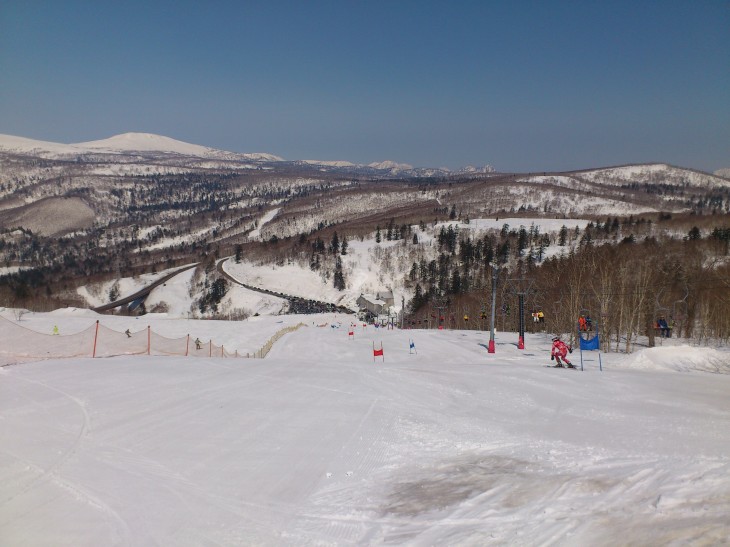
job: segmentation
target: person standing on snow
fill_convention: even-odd
[[[584,315],[580,315],[579,319],[578,320],[579,326],[579,330],[582,331],[587,331],[587,323],[586,319]]]
[[[559,336],[554,337],[551,352],[551,360],[556,360],[556,367],[564,367],[563,363],[568,367],[572,368],[573,366],[571,362],[567,358],[567,353],[572,353],[572,348],[561,340]]]
[[[661,316],[658,321],[657,324],[660,330],[660,336],[663,337],[670,337],[670,331],[669,326],[664,316]]]

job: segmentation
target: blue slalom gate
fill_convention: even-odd
[[[578,334],[580,354],[581,364],[581,371],[584,371],[584,366],[583,351],[597,351],[598,353],[599,370],[602,371],[602,365],[600,347],[599,326],[597,322],[593,321],[591,323],[591,330],[581,330],[581,324],[578,322]]]

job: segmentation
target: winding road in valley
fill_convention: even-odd
[[[351,309],[331,303],[306,298],[282,293],[250,285],[240,281],[225,271],[223,265],[228,259],[218,261],[217,267],[218,273],[224,278],[230,282],[253,291],[287,300],[289,304],[288,313],[295,314],[308,314],[332,312],[337,312],[349,314],[354,313]],[[147,286],[125,297],[104,305],[92,308],[96,313],[103,313],[113,309],[131,304],[137,300],[146,298],[155,288],[165,283],[177,275],[197,266],[197,262],[183,267],[163,276]]]
[[[141,298],[146,298],[153,289],[165,283],[172,278],[181,273],[197,266],[197,262],[183,267],[162,277],[156,281],[128,296],[98,307],[92,308],[92,310],[98,313],[102,313],[131,303]]]
[[[225,259],[217,262],[217,269],[220,275],[230,282],[250,290],[284,299],[289,302],[289,308],[288,313],[299,314],[308,314],[332,312],[338,312],[348,314],[354,313],[351,309],[331,303],[308,299],[249,285],[240,281],[225,271],[223,264],[230,259]]]

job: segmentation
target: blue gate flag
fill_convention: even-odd
[[[580,349],[588,351],[589,350],[599,350],[599,337],[597,333],[592,339],[586,340],[581,337],[580,340]]]

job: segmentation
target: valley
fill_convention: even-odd
[[[5,274],[0,279],[0,295],[5,305],[42,311],[69,306],[124,310],[110,303],[132,294],[111,289],[122,280],[192,267],[185,314],[202,317],[239,317],[279,309],[322,311],[328,306],[356,311],[359,295],[388,291],[394,295],[394,313],[415,326],[433,322],[434,308],[449,308],[443,322],[485,315],[494,267],[500,270],[499,306],[512,302],[516,283],[531,284],[528,306],[545,308],[565,326],[580,309],[592,309],[607,317],[619,317],[618,308],[628,307],[641,317],[627,317],[614,327],[622,332],[635,331],[659,311],[677,307],[718,334],[730,331],[726,313],[714,318],[713,305],[725,288],[730,210],[730,179],[664,164],[632,165],[557,173],[501,173],[490,166],[453,172],[384,162],[367,166],[340,162],[288,161],[270,154],[234,154],[153,135],[131,133],[92,143],[65,145],[0,136],[0,252]],[[289,306],[250,303],[242,309],[226,294],[236,285],[252,287],[275,299],[285,293]],[[241,278],[228,277],[220,263],[246,266]],[[170,310],[163,299],[134,313]],[[84,287],[104,297],[90,302]],[[502,319],[505,326],[514,326],[515,313]],[[281,286],[279,270],[292,281]]]

